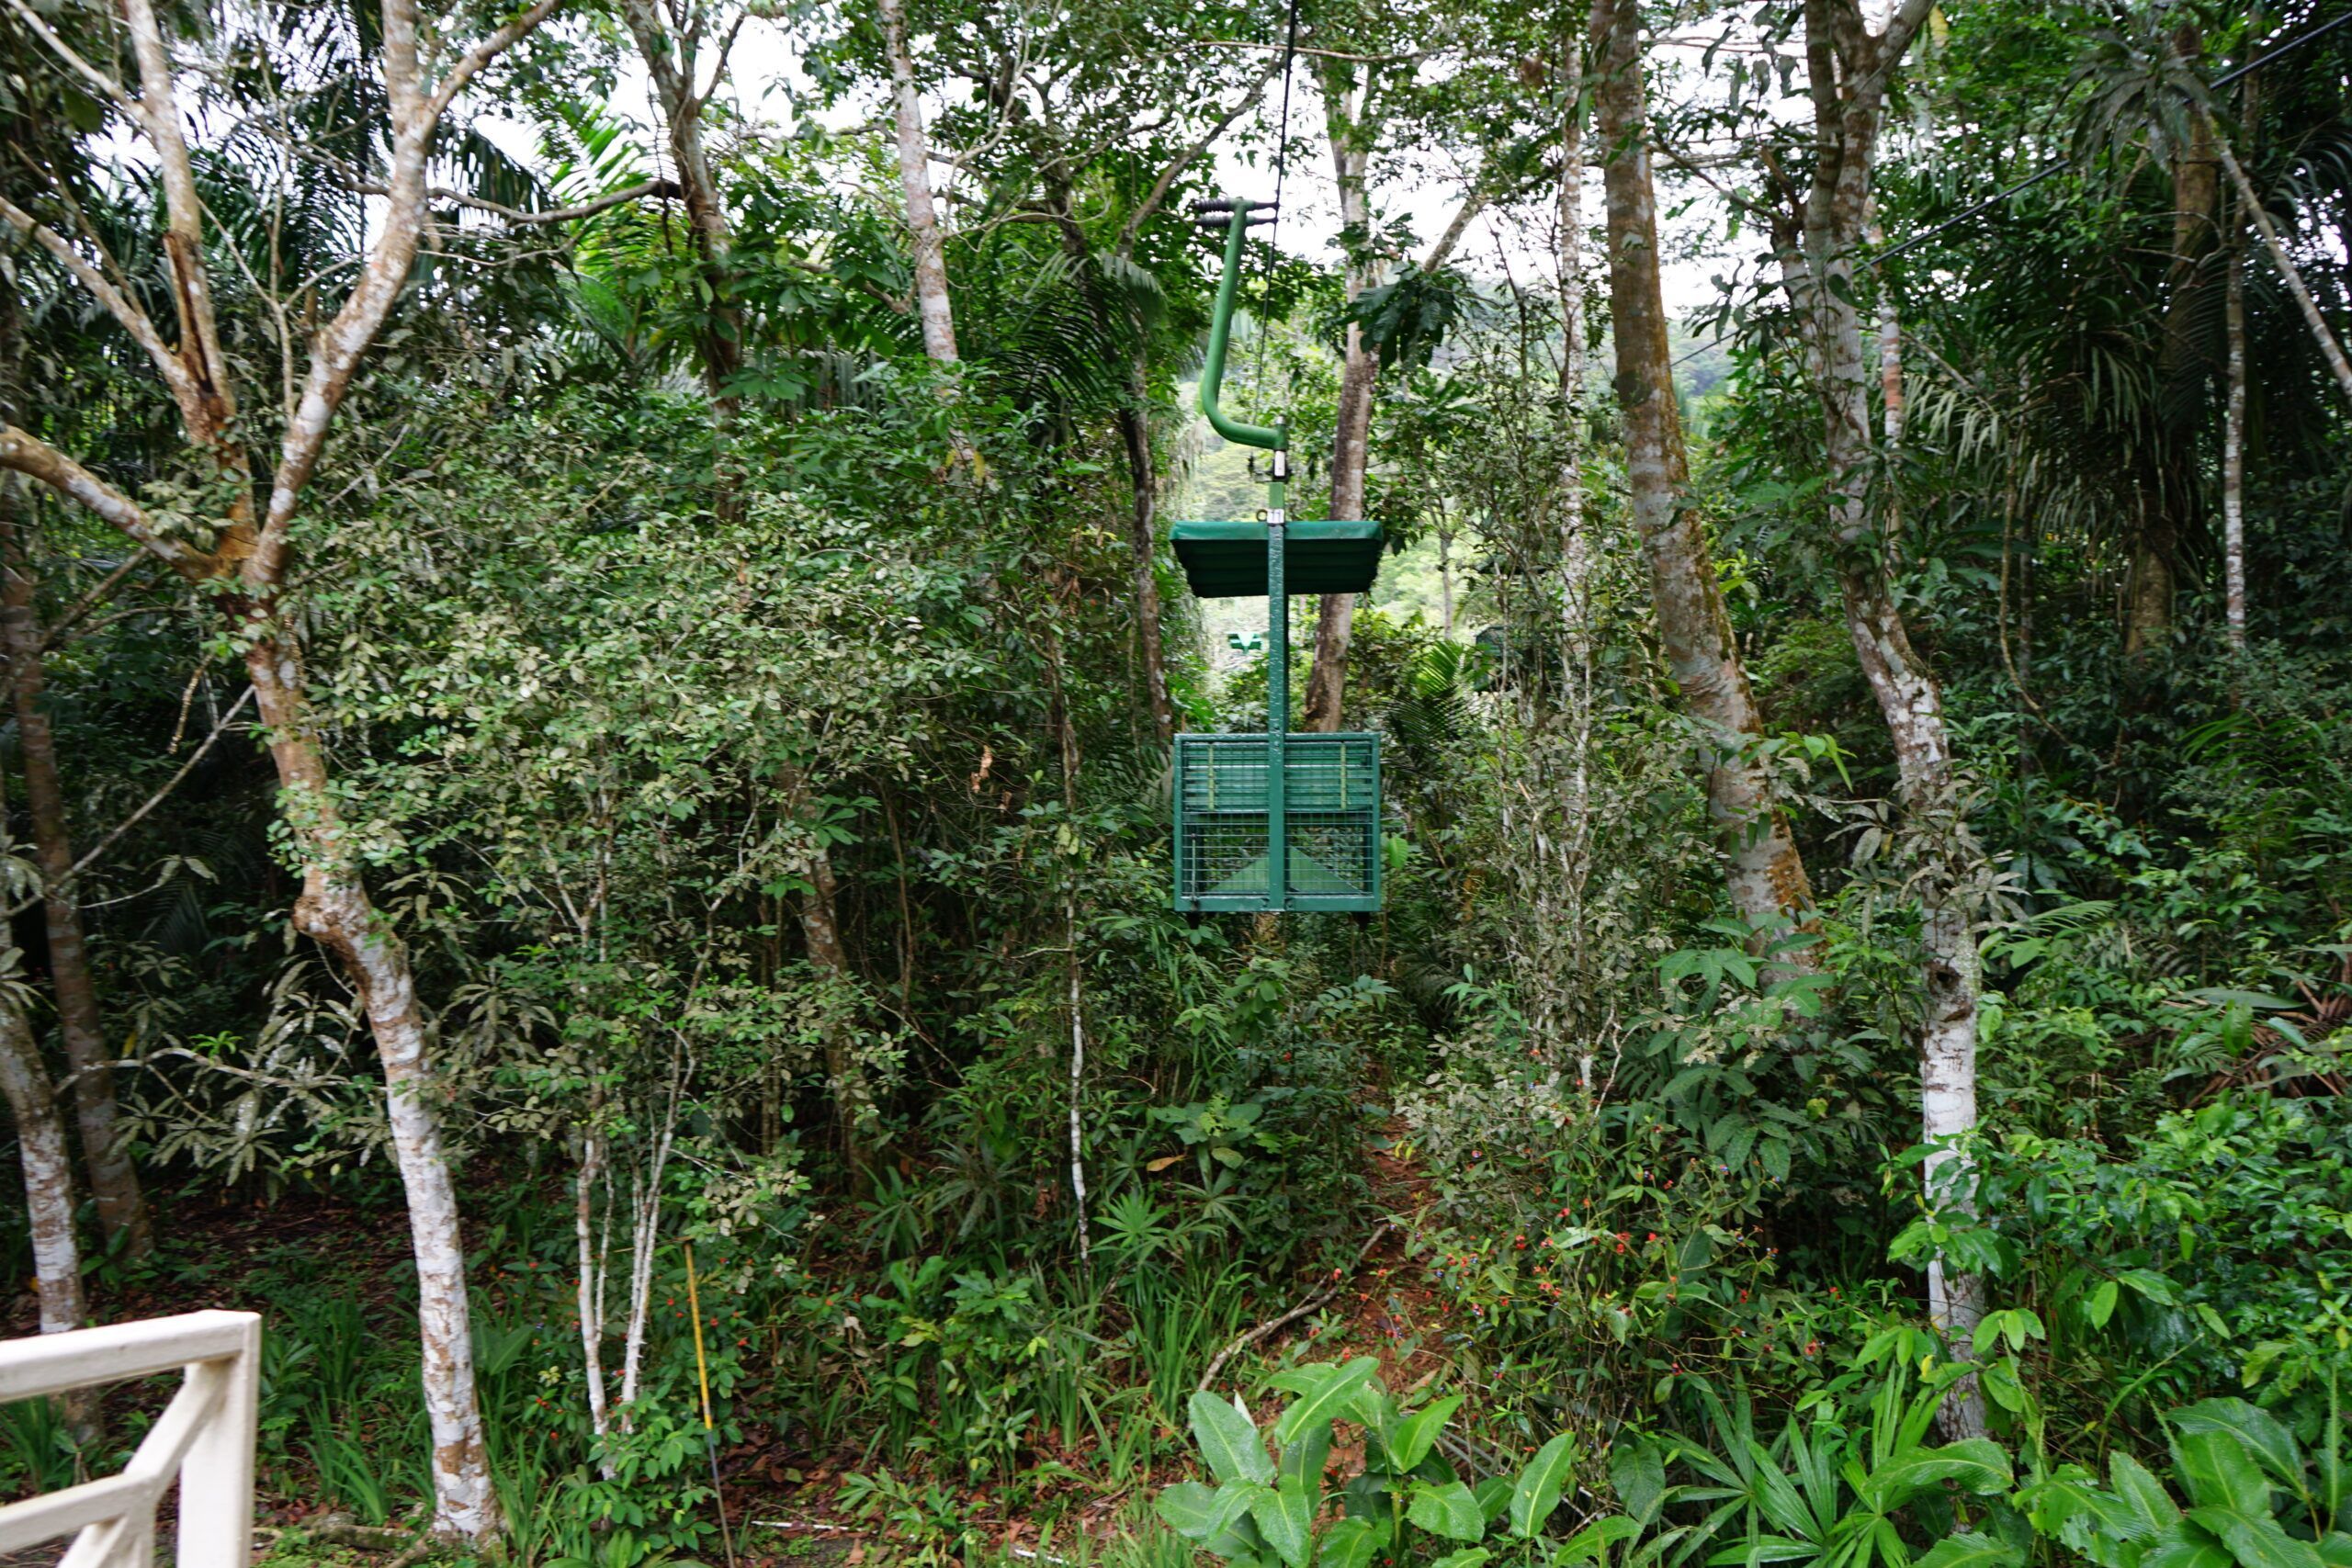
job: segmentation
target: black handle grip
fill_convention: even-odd
[[[1271,201],[1253,201],[1221,197],[1204,199],[1193,203],[1192,211],[1197,217],[1228,214],[1238,210],[1253,213],[1272,211],[1277,204]]]

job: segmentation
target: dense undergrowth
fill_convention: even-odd
[[[1263,649],[1216,645],[1169,550],[1130,548],[1147,503],[1256,504],[1190,414],[1209,275],[1168,210],[1160,130],[1079,152],[1016,151],[946,94],[944,134],[1003,162],[951,248],[963,356],[919,354],[878,139],[726,118],[727,275],[682,248],[668,208],[616,202],[518,254],[449,219],[293,525],[298,626],[339,866],[365,882],[424,998],[432,1103],[456,1175],[487,1462],[521,1568],[657,1568],[786,1559],[1240,1568],[2352,1568],[2352,543],[2342,412],[2301,316],[2266,273],[2253,286],[2257,457],[2240,495],[2247,615],[2232,637],[2211,493],[2221,485],[2220,274],[2175,254],[2169,159],[2109,128],[2078,146],[2051,130],[2183,88],[2167,55],[2100,76],[2127,7],[1953,6],[1917,79],[1951,123],[1892,149],[1880,216],[1926,244],[1917,272],[1861,286],[1913,349],[1910,423],[1870,473],[1874,568],[1939,681],[1952,752],[1943,815],[1914,814],[1841,596],[1815,395],[1770,288],[1729,282],[1679,498],[1708,545],[1760,733],[1710,728],[1670,679],[1628,501],[1623,413],[1589,369],[1580,384],[1556,290],[1418,265],[1394,235],[1351,232],[1342,279],[1296,256],[1263,257],[1234,381],[1252,403],[1284,402],[1298,451],[1330,451],[1348,333],[1379,363],[1370,505],[1399,551],[1346,658],[1348,727],[1384,745],[1385,908],[1364,921],[1170,911],[1168,755],[1137,629],[1144,581],[1166,608],[1168,702],[1185,728],[1264,722]],[[119,541],[51,496],[0,488],[17,606],[48,617],[45,710],[73,782],[73,831],[108,852],[79,884],[127,1134],[157,1215],[153,1250],[94,1246],[82,1271],[100,1319],[229,1304],[265,1315],[260,1471],[275,1562],[399,1547],[430,1520],[428,1416],[420,1401],[419,1288],[365,998],[288,920],[313,852],[235,676],[218,581],[128,572]],[[0,391],[175,529],[209,531],[220,482],[73,282],[28,247],[1,251],[16,344]],[[2245,107],[2251,152],[2323,294],[2343,316],[2341,60]],[[322,276],[372,220],[256,238],[280,176],[206,164],[207,202],[241,215],[214,269],[247,378],[267,386],[283,303],[250,281],[279,242]],[[1513,82],[1568,118],[1521,6],[1439,6],[1430,29],[1496,77],[1494,117],[1400,109],[1389,133],[1475,140],[1498,168],[1544,165],[1514,130]],[[616,70],[611,17],[509,86],[564,179],[634,177],[632,131],[600,107]],[[1956,1148],[1922,1142],[1920,1056],[1939,949],[1930,903],[1961,910],[1980,972],[1972,1079],[1979,1121]],[[1778,926],[1750,924],[1727,897],[1709,777],[1728,756],[1767,781],[1813,897]],[[40,1401],[0,1407],[0,1485],[11,1496],[117,1465],[153,1418],[126,1389],[88,1423]],[[1941,239],[1962,164],[1984,184],[2025,155],[2075,146],[2016,221]],[[1930,1267],[1983,1281],[1984,1317],[1949,1339],[1932,1331]],[[840,82],[881,81],[863,13],[810,37]],[[161,242],[143,197],[93,209],[144,280]],[[1658,107],[1661,136],[1723,140],[1742,89]],[[55,964],[0,965],[0,1004],[54,1023]],[[42,874],[13,837],[0,875],[28,953]],[[2232,7],[2140,7],[2221,47],[2255,36]],[[0,125],[80,126],[0,79]],[[1060,40],[1114,75],[1166,63],[1091,36]],[[1311,5],[1341,43],[1421,47]],[[36,1274],[33,1238],[12,1204],[0,1258]],[[2143,615],[2160,513],[2162,617]]]

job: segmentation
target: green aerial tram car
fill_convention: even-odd
[[[1174,906],[1186,912],[1310,910],[1369,912],[1381,907],[1380,745],[1375,735],[1288,733],[1288,596],[1365,592],[1374,582],[1384,544],[1379,524],[1357,521],[1286,521],[1287,427],[1252,425],[1228,418],[1218,404],[1246,229],[1272,205],[1219,199],[1196,206],[1203,226],[1225,231],[1224,263],[1200,390],[1202,413],[1227,441],[1272,453],[1268,506],[1260,521],[1178,522],[1171,530],[1173,546],[1193,592],[1201,597],[1268,597],[1268,725],[1264,734],[1187,733],[1176,736],[1174,758]]]

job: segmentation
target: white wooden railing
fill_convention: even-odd
[[[179,1482],[175,1557],[182,1568],[248,1568],[251,1553],[260,1318],[252,1313],[209,1311],[0,1342],[0,1404],[181,1370],[184,1382],[121,1473],[0,1506],[0,1554],[74,1535],[60,1568],[147,1568],[153,1555],[158,1502],[175,1478]]]

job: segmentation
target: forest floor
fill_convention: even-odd
[[[206,1194],[158,1194],[161,1266],[129,1271],[103,1263],[90,1278],[94,1316],[115,1322],[221,1307],[271,1312],[293,1292],[331,1293],[354,1302],[353,1323],[369,1335],[410,1331],[401,1282],[409,1270],[408,1233],[397,1211],[315,1193],[223,1199],[216,1188]],[[1399,1392],[1430,1382],[1443,1370],[1442,1303],[1409,1241],[1430,1202],[1429,1180],[1414,1163],[1394,1152],[1395,1128],[1369,1155],[1373,1206],[1391,1221],[1317,1309],[1250,1348],[1250,1356],[1277,1355],[1285,1342],[1300,1338],[1317,1358],[1373,1354],[1389,1388]],[[882,1529],[846,1507],[842,1479],[861,1465],[859,1451],[816,1454],[761,1424],[756,1437],[720,1452],[727,1513],[743,1568],[832,1568],[881,1556]],[[1105,1543],[1132,1526],[1154,1491],[1190,1470],[1180,1434],[1167,1431],[1157,1468],[1109,1480],[1085,1477],[1080,1455],[1063,1456],[1070,1478],[1016,1505],[981,1491],[960,1499],[967,1517],[1009,1555],[1050,1562],[1057,1558],[1041,1541],[1069,1540],[1074,1533]],[[389,1563],[390,1556],[336,1541],[346,1521],[297,1474],[265,1465],[258,1518],[266,1557],[279,1563]],[[168,1397],[173,1380],[157,1379],[108,1391],[101,1411],[107,1430],[125,1445]],[[6,1302],[7,1334],[37,1332],[37,1306],[28,1292]],[[62,1554],[58,1547],[0,1556],[0,1568],[46,1568]],[[1317,1292],[1312,1280],[1266,1304],[1264,1323]],[[1261,1401],[1261,1425],[1271,1424],[1282,1396]]]

